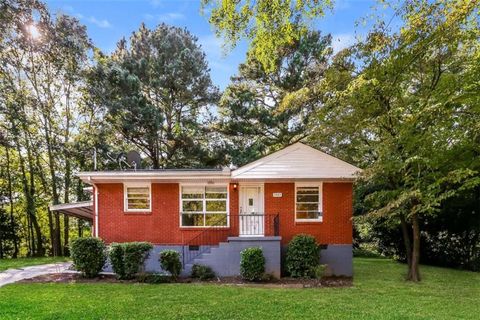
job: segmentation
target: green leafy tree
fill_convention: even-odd
[[[133,33],[128,44],[126,40],[121,40],[118,44],[117,49],[110,57],[97,53],[97,65],[90,75],[91,94],[95,102],[106,108],[106,119],[114,130],[132,144],[136,146],[149,157],[154,168],[163,168],[171,166],[204,166],[217,162],[213,153],[209,151],[214,145],[208,132],[208,124],[211,120],[210,111],[218,96],[218,89],[212,85],[204,52],[197,43],[197,39],[186,30],[162,24],[152,31],[142,24],[139,30]]]
[[[356,162],[366,167],[363,175],[366,192],[364,200],[365,211],[373,218],[399,222],[401,227],[409,270],[407,278],[413,281],[420,281],[419,265],[420,255],[421,220],[437,215],[445,200],[467,190],[477,187],[480,183],[478,160],[480,141],[480,107],[478,94],[480,75],[480,56],[478,16],[478,2],[436,1],[411,0],[395,8],[397,17],[403,22],[401,30],[394,32],[388,29],[388,24],[380,21],[362,42],[355,47],[337,56],[322,86],[327,98],[319,114],[316,133],[311,138],[318,143],[328,143],[331,149],[338,150],[348,144]],[[353,61],[362,68],[355,68]]]
[[[249,1],[227,0],[202,0],[202,6],[204,10],[208,9],[210,13],[209,21],[214,27],[217,35],[223,37],[227,47],[234,47],[243,38],[250,40],[249,55],[259,61],[265,72],[274,71],[278,66],[278,60],[283,58],[277,48],[287,47],[298,41],[308,30],[309,24],[313,18],[323,17],[325,10],[332,7],[332,1],[328,0],[263,0]]]
[[[313,111],[320,106],[316,84],[322,80],[332,51],[330,46],[331,36],[323,36],[318,32],[308,32],[292,44],[278,49],[279,58],[273,72],[266,73],[258,60],[250,57],[240,66],[239,75],[232,78],[232,82],[226,89],[220,102],[220,121],[219,130],[228,136],[232,142],[230,147],[233,157],[232,161],[236,164],[243,164],[253,160],[268,152],[275,151],[305,138],[311,132],[308,125]]]

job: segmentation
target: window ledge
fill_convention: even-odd
[[[124,211],[123,213],[126,215],[150,215],[153,213],[150,211]]]
[[[314,224],[319,224],[323,222],[323,219],[313,219],[309,220],[295,220],[295,224],[303,225]]]

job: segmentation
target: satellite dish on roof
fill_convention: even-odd
[[[132,150],[127,153],[127,162],[130,166],[132,168],[135,170],[141,168],[141,159],[142,161],[140,154],[136,151]]]

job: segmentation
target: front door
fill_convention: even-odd
[[[244,186],[240,188],[240,214],[239,219],[240,229],[239,227],[240,236],[264,236],[264,222],[263,205],[262,186]]]

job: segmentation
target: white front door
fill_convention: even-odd
[[[240,229],[240,236],[264,236],[264,224],[263,201],[263,188],[260,186],[244,186],[240,188],[240,214],[239,219]]]

